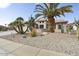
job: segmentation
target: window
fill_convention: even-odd
[[[41,24],[41,21],[40,22]]]
[[[40,28],[43,29],[44,27],[44,25],[40,25]]]
[[[61,29],[61,25],[58,25],[58,29]]]

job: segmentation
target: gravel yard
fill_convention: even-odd
[[[68,53],[66,54],[77,56],[78,55],[79,57],[79,42],[75,35],[64,34],[60,33],[50,33],[44,36],[30,37],[27,35],[26,34],[26,38],[23,38],[23,35],[15,34],[10,35],[0,36],[0,38],[4,38],[5,39],[14,41],[20,43],[32,46],[37,47],[43,49],[41,48],[51,50],[63,53]]]

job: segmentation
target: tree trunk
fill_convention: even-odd
[[[23,27],[22,23],[21,26],[20,24],[21,32],[19,33],[24,34]]]
[[[12,28],[18,33],[19,33],[17,29],[14,27]]]
[[[18,30],[19,33],[21,31],[20,26],[17,26]]]
[[[53,33],[54,31],[55,33],[55,21],[54,17],[48,17],[48,31]]]
[[[27,30],[28,32],[29,27],[29,25],[26,30],[24,32],[25,34]]]

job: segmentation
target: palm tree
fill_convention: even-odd
[[[16,20],[10,23],[9,26],[11,26],[17,33],[24,34],[26,31],[23,30],[24,24],[24,19],[22,17],[18,17],[17,19],[16,17]]]
[[[72,6],[70,5],[62,7],[59,8],[59,3],[44,3],[42,4],[36,5],[35,12],[37,12],[35,16],[36,16],[36,18],[40,17],[40,16],[48,19],[48,31],[50,32],[54,32],[55,26],[55,17],[58,16],[60,17],[60,15],[66,16],[63,14],[72,12],[72,8],[71,10]]]
[[[36,25],[35,20],[36,18],[31,16],[27,22],[24,24],[27,24],[29,29],[32,31],[33,28],[35,28],[35,23]]]

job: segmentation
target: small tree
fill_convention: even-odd
[[[17,33],[22,34],[26,33],[26,29],[24,32],[23,27],[25,26],[24,21],[25,20],[21,17],[17,17],[19,18],[16,18],[16,20],[10,23],[9,26],[13,28]]]
[[[32,32],[33,28],[35,28],[35,23],[36,25],[35,20],[36,18],[31,16],[27,22],[24,23],[27,24],[28,27]]]
[[[28,27],[26,28],[29,28],[31,32],[30,33],[32,37],[35,37],[37,33],[36,32],[35,25],[36,23],[35,22],[36,18],[31,16],[28,21],[27,23],[26,21],[26,23]]]

